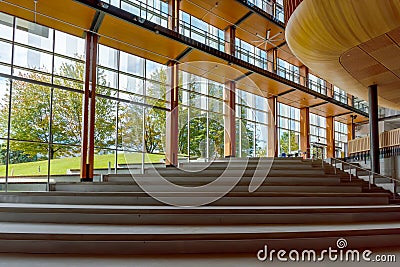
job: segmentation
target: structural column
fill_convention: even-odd
[[[278,138],[277,117],[277,96],[273,96],[268,98],[269,111],[268,124],[268,152],[267,156],[270,157],[277,157],[278,155]]]
[[[309,136],[310,130],[309,108],[305,107],[300,109],[300,148],[302,152],[306,152],[306,158],[310,158],[310,140]]]
[[[236,89],[236,85],[234,81],[227,81],[225,84],[223,99],[224,101],[224,157],[235,157],[236,153],[236,130],[235,111]]]
[[[96,86],[97,68],[96,70],[97,58],[98,35],[90,32],[86,32],[85,71],[85,77],[83,101],[82,120],[82,128],[81,161],[81,171],[80,175],[81,181],[89,182],[93,181],[94,159],[94,148],[95,124]]]
[[[224,106],[224,157],[236,157],[236,118],[235,120],[236,83],[233,81],[226,81],[223,96]],[[225,53],[235,56],[235,40],[236,28],[233,24],[225,29]]]
[[[225,29],[225,53],[229,54],[233,56],[235,55],[235,38],[236,28],[233,24]]]
[[[179,16],[180,4],[180,0],[169,0],[168,3],[169,10],[168,27],[171,30],[178,32],[179,30]]]
[[[378,96],[377,91],[378,89],[376,84],[368,86],[369,94],[369,115],[370,137],[370,150],[371,166],[371,170],[376,173],[380,173],[379,152],[379,136],[378,113]]]
[[[168,89],[166,95],[166,99],[168,106],[169,111],[167,111],[166,122],[166,147],[165,151],[166,155],[166,166],[178,166],[178,139],[179,135],[178,122],[178,112],[179,108],[178,103],[178,92],[179,70],[178,63],[171,61],[168,65]]]
[[[300,68],[300,84],[306,87],[308,86],[307,82],[308,78],[308,74],[309,72],[308,68],[304,65],[303,64]]]
[[[334,117],[332,116],[326,118],[326,128],[327,146],[327,158],[334,158],[335,156],[335,128]]]
[[[277,73],[278,65],[277,58],[278,58],[277,54],[278,52],[277,48],[273,48],[267,51],[267,70],[274,73]]]

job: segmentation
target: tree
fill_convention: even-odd
[[[292,151],[294,151],[299,150],[299,146],[297,140],[296,141],[296,136],[294,131],[284,131],[280,138],[280,149],[281,153],[286,152],[284,153],[289,153]],[[290,145],[289,147],[289,143],[290,141]]]
[[[32,157],[52,159],[56,157],[64,157],[78,154],[80,150],[79,146],[81,142],[82,94],[70,91],[59,89],[52,89],[46,86],[24,81],[14,80],[12,86],[11,121],[10,137],[14,139],[25,141],[35,141],[33,142],[13,142],[10,149],[10,155],[16,151],[20,151]],[[110,111],[112,108],[112,104],[97,97],[96,110],[96,130],[95,143],[99,146],[106,146],[110,144],[109,136],[115,129],[114,123],[115,119]],[[72,64],[63,63],[58,70],[59,76],[71,78],[71,80],[60,78],[55,79],[55,84],[67,87],[81,87],[81,85],[73,80],[83,80],[84,70],[84,65],[78,61]],[[7,129],[9,105],[9,94],[6,94],[0,107],[0,126],[3,130]],[[49,77],[38,72],[19,73],[20,77],[41,82],[50,82]],[[102,85],[106,85],[104,75],[99,73],[98,83]],[[99,87],[98,93],[107,94],[109,90]],[[48,147],[48,142],[57,143]],[[52,116],[51,132],[50,129],[50,118]],[[51,111],[51,99],[53,99],[53,107]]]

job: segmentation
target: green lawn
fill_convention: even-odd
[[[36,175],[47,175],[48,165],[48,161],[46,160],[44,161],[30,162],[26,163],[12,164],[9,165],[9,175],[13,176]],[[53,175],[66,174],[68,169],[80,169],[80,157],[75,157],[73,158],[67,158],[55,159],[51,160],[50,173]],[[113,169],[115,162],[115,154],[108,154],[106,155],[95,155],[95,168],[108,168],[109,161]],[[142,154],[138,153],[129,153],[125,154],[118,154],[118,164],[133,163],[141,163],[142,159]],[[166,157],[163,155],[148,154],[145,158],[145,162],[158,163]],[[5,176],[5,165],[0,165],[0,176]]]

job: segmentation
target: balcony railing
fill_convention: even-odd
[[[380,133],[379,140],[380,154],[384,156],[384,157],[389,156],[396,154],[396,155],[400,153],[400,128]],[[348,152],[351,157],[369,157],[370,145],[370,138],[368,135],[367,137],[359,138],[352,140],[348,141]]]

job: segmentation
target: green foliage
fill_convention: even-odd
[[[205,157],[206,146],[207,140],[207,118],[203,116],[199,116],[201,117],[196,117],[190,120],[189,128],[187,124],[180,129],[179,136],[179,151],[188,151],[188,144],[187,140],[190,139],[189,143],[189,152],[191,157]],[[223,152],[224,144],[224,128],[222,124],[215,120],[209,119],[208,122],[208,127],[209,135],[208,133],[209,153],[209,157],[220,157],[224,155],[224,150]]]
[[[19,140],[33,141],[37,142],[12,142],[10,149],[10,155],[15,154],[19,150],[30,157],[47,158],[65,157],[79,154],[79,146],[69,146],[72,145],[79,145],[81,141],[82,94],[65,90],[55,89],[45,86],[24,81],[14,80],[12,86],[11,121],[10,137]],[[114,118],[110,110],[112,110],[112,104],[98,97],[96,108],[96,132],[95,141],[97,146],[107,146],[111,142],[109,137],[114,130],[115,132]],[[55,84],[67,87],[79,88],[79,84],[75,81],[83,80],[84,70],[84,65],[79,62],[72,64],[63,63],[58,71],[59,75],[64,77],[68,77],[73,80],[59,78],[55,80]],[[7,131],[9,104],[9,92],[4,96],[0,110],[0,126],[3,131]],[[49,82],[48,77],[44,75],[34,72],[29,72],[19,75],[24,78],[41,82]],[[99,83],[104,84],[106,79],[99,73]],[[57,143],[66,145],[67,146],[57,145],[47,146],[49,142]],[[50,118],[52,115],[52,130],[50,135]],[[107,93],[106,89],[99,89],[99,93]],[[51,111],[51,99],[53,99],[53,107]]]
[[[297,143],[296,136],[294,131],[286,131],[281,135],[280,140],[280,149],[281,153],[285,152],[286,153],[290,153],[291,151],[295,151],[299,150],[299,144]],[[289,146],[289,141],[290,143],[290,148]]]

